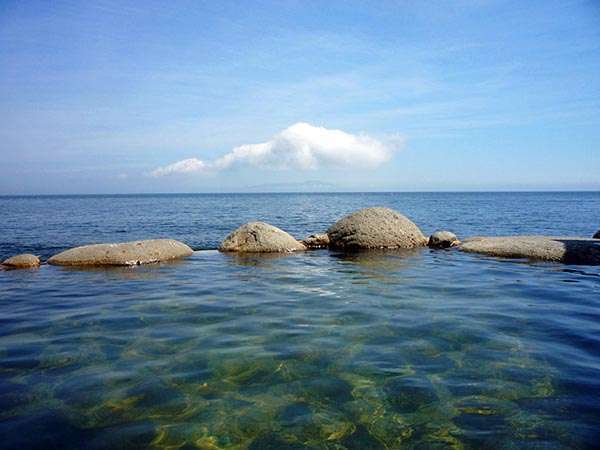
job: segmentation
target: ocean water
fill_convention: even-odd
[[[245,221],[260,219],[281,227],[299,237],[324,230],[344,214],[364,206],[387,205],[409,215],[427,234],[437,229],[453,229],[460,237],[491,234],[538,234],[591,236],[600,226],[600,193],[389,193],[380,194],[295,194],[27,197],[0,197],[0,259],[25,250],[47,257],[73,245],[161,237],[177,238],[200,250],[184,261],[142,267],[83,270],[44,266],[37,270],[0,271],[0,449],[103,449],[126,448],[179,449],[445,449],[537,449],[596,448],[600,435],[600,268],[488,258],[454,251],[368,252],[348,254],[323,250],[280,256],[238,256],[221,254],[213,250],[226,234]]]

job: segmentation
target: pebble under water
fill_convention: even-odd
[[[600,437],[600,268],[495,259],[448,250],[424,249],[410,252],[370,252],[346,254],[321,250],[282,256],[238,256],[203,250],[180,262],[136,267],[81,270],[57,267],[0,272],[0,449],[310,449],[446,449],[595,448]],[[588,226],[582,208],[567,219]],[[434,228],[425,220],[424,232]],[[533,224],[545,219],[535,215]]]

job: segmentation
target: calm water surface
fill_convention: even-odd
[[[169,449],[361,449],[596,448],[600,435],[600,268],[499,260],[456,252],[423,250],[412,252],[373,252],[351,255],[322,251],[276,257],[259,256],[239,257],[201,250],[182,262],[124,269],[78,270],[44,266],[38,270],[0,272],[0,449],[140,448]],[[427,233],[439,228],[453,229],[458,235],[532,233],[589,236],[600,227],[600,193],[515,193],[511,194],[400,194],[238,195],[0,198],[0,258],[25,250],[47,256],[75,244],[173,236],[199,249],[211,249],[237,225],[252,219],[266,220],[300,236],[325,229],[341,215],[363,206],[386,205],[406,213]]]

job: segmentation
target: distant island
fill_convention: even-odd
[[[254,192],[301,192],[340,192],[345,190],[336,184],[313,180],[303,182],[287,183],[269,183],[246,186],[247,191]]]

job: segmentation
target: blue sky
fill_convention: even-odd
[[[89,1],[4,1],[0,2],[0,194],[67,193],[201,192],[283,189],[316,181],[341,190],[443,190],[600,189],[600,3],[596,1],[504,1],[500,0],[410,1],[280,1],[276,2],[178,1],[165,2]]]

